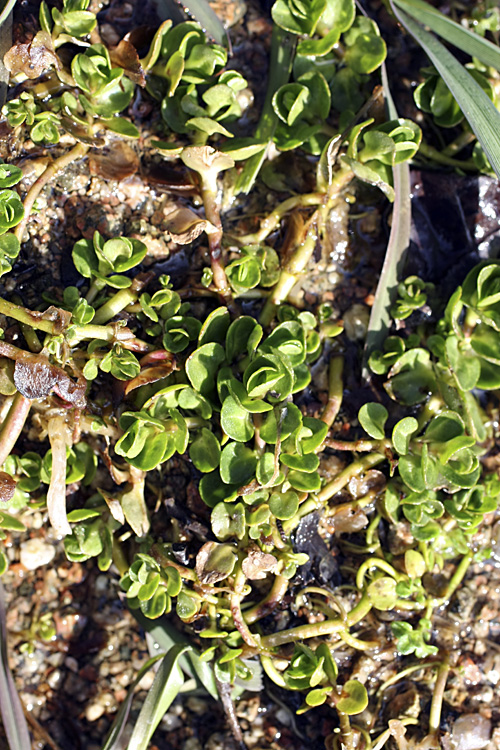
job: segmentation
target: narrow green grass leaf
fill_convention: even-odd
[[[390,0],[392,9],[398,19],[420,44],[454,96],[480,143],[495,173],[500,177],[500,113],[479,85],[472,77],[467,70],[436,38]]]
[[[184,676],[179,664],[179,658],[189,650],[190,646],[178,644],[172,647],[163,659],[142,707],[129,741],[128,750],[147,750],[150,741],[160,721],[178,694],[184,682]]]
[[[422,0],[394,0],[394,4],[444,39],[471,56],[477,58],[486,65],[500,70],[500,48],[472,31],[456,23]]]
[[[175,645],[187,645],[187,641],[182,635],[166,617],[162,617],[155,620],[148,619],[138,610],[129,610],[143,629],[147,632],[162,651],[167,652]],[[178,664],[184,672],[191,677],[196,679],[198,686],[203,688],[217,701],[219,697],[212,667],[208,663],[201,660],[199,653],[192,647],[191,650],[183,655]]]
[[[410,241],[411,216],[410,177],[408,162],[404,162],[393,166],[394,198],[391,229],[384,262],[377,287],[374,303],[371,311],[364,353],[363,376],[366,380],[369,376],[367,362],[370,355],[374,350],[381,348],[383,341],[387,335],[391,321],[390,308],[394,304],[397,294],[397,286],[405,259],[406,252]],[[386,68],[384,63],[381,69],[385,98],[390,119],[396,119],[398,115],[389,88]]]
[[[254,137],[256,141],[267,143],[271,142],[278,120],[277,116],[272,105],[274,95],[278,89],[289,81],[297,40],[297,36],[274,25],[272,36],[268,84],[265,101],[259,122]],[[267,146],[260,152],[249,158],[236,182],[234,194],[243,193],[247,194],[252,187],[266,157]]]
[[[4,24],[9,15],[12,11],[16,3],[16,0],[3,0],[3,2],[0,2],[0,26]]]
[[[16,689],[8,663],[5,595],[3,585],[0,581],[0,711],[5,732],[10,750],[26,750],[32,747],[27,723],[19,696]]]
[[[123,746],[121,739],[126,726],[134,696],[135,689],[144,676],[152,667],[157,661],[165,656],[164,654],[159,654],[150,659],[141,667],[134,680],[129,687],[127,696],[120,706],[113,723],[102,750],[122,750]]]
[[[152,0],[159,17],[162,21],[172,17],[176,22],[183,19],[182,11],[199,23],[208,36],[212,38],[217,44],[228,46],[228,35],[225,26],[211,7],[207,0]]]

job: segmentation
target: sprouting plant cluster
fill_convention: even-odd
[[[71,562],[95,560],[101,571],[119,572],[124,599],[137,617],[176,623],[187,641],[171,650],[159,673],[171,686],[171,700],[184,683],[180,660],[188,652],[195,672],[211,692],[248,681],[260,670],[279,687],[303,694],[300,714],[322,705],[335,708],[342,745],[353,750],[357,732],[367,744],[368,730],[348,717],[364,713],[371,699],[363,682],[349,677],[334,653],[340,646],[354,654],[379,648],[381,638],[363,625],[392,613],[388,637],[400,656],[414,658],[425,669],[449,669],[433,633],[433,613],[447,603],[480,551],[473,536],[487,515],[498,508],[500,480],[481,463],[496,437],[483,395],[500,387],[500,264],[489,260],[472,270],[440,315],[438,290],[414,275],[401,282],[390,314],[397,325],[369,359],[374,397],[350,416],[352,440],[340,439],[337,421],[342,408],[344,354],[341,324],[330,305],[300,309],[289,303],[290,294],[307,273],[347,187],[364,181],[394,201],[393,169],[416,157],[423,134],[413,121],[371,112],[372,73],[382,65],[387,48],[374,21],[357,12],[353,0],[277,0],[273,7],[273,56],[283,47],[285,57],[272,69],[262,118],[253,136],[241,138],[241,116],[249,99],[245,78],[228,65],[227,49],[211,41],[196,22],[162,23],[142,59],[127,39],[112,50],[89,41],[97,21],[86,0],[65,0],[61,10],[40,4],[40,30],[29,44],[15,44],[5,58],[16,92],[2,110],[15,134],[60,151],[62,135],[74,145],[51,162],[22,199],[21,168],[0,163],[0,273],[11,271],[38,194],[57,173],[114,134],[136,138],[140,133],[126,115],[138,84],[158,103],[163,130],[152,145],[170,161],[180,160],[197,195],[178,202],[167,218],[170,240],[202,255],[206,265],[187,290],[175,288],[170,278],[142,265],[149,247],[137,238],[101,236],[76,241],[71,253],[79,284],[53,291],[36,311],[6,293],[0,300],[5,329],[0,340],[0,393],[3,399],[0,435],[0,534],[24,531],[18,512],[35,508],[46,513]],[[313,193],[293,193],[283,174],[276,184],[288,196],[244,232],[221,212],[221,184],[227,203],[253,186],[271,146],[285,152],[300,148],[316,169]],[[315,513],[326,536],[349,559],[340,588],[301,583],[300,571],[310,557],[297,549],[297,531]],[[162,520],[163,487],[175,465],[190,478],[191,506],[206,526],[179,552],[179,523]],[[463,116],[432,70],[415,92],[421,107],[445,125],[459,125]],[[395,553],[387,544],[387,530],[405,528],[404,546]],[[434,697],[428,731],[436,740],[442,689]],[[23,452],[23,430],[28,425],[41,450]],[[283,245],[277,230],[291,213],[296,220]],[[42,618],[29,637],[51,633],[50,623]],[[312,373],[328,369],[327,390],[321,390]],[[144,749],[161,717],[156,719],[135,746]],[[474,76],[491,95],[487,74],[476,66]],[[441,573],[447,582],[437,591],[433,579]],[[7,556],[1,552],[0,572],[7,570]],[[67,503],[67,486],[79,487]],[[173,500],[187,507],[187,495]]]

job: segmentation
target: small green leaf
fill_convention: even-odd
[[[353,715],[358,714],[365,710],[368,705],[368,694],[365,686],[357,680],[348,680],[343,686],[340,700],[336,704],[336,708],[340,711],[349,715]]]
[[[413,417],[405,417],[396,424],[393,430],[392,436],[392,440],[395,450],[401,455],[406,455],[409,449],[409,445],[412,438],[418,430],[419,426],[417,420]]]
[[[373,606],[377,609],[383,611],[387,611],[392,609],[397,601],[396,582],[392,577],[384,576],[373,580],[367,587],[367,595]]]
[[[298,495],[292,491],[288,491],[284,493],[276,492],[272,494],[268,504],[273,515],[280,520],[288,520],[294,517],[298,510],[299,504]]]
[[[210,430],[206,428],[202,428],[197,435],[195,439],[192,443],[189,450],[189,455],[193,463],[199,471],[206,473],[212,471],[218,467],[221,453],[220,444],[218,440]]]
[[[384,427],[388,417],[387,409],[381,404],[374,402],[363,405],[359,411],[358,416],[359,421],[364,430],[373,438],[379,440],[384,439],[385,435]]]

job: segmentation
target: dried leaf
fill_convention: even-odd
[[[274,572],[276,566],[278,562],[277,558],[273,555],[265,553],[257,547],[253,547],[248,550],[248,555],[242,562],[242,570],[248,580],[263,580],[268,572]]]
[[[171,362],[144,369],[138,376],[127,382],[124,391],[125,395],[138,388],[144,385],[153,383],[165,378],[171,374],[175,368],[174,357]]]
[[[218,172],[232,168],[236,164],[229,155],[216,150],[209,146],[191,146],[183,149],[181,156],[182,160],[186,166],[202,174],[203,173],[214,170]]]
[[[110,150],[105,153],[98,153],[92,154],[89,158],[89,166],[91,174],[100,176],[105,179],[120,181],[136,173],[139,167],[139,158],[135,151],[127,144],[121,141],[116,141]]]
[[[234,567],[236,560],[236,553],[233,547],[228,544],[222,544],[210,541],[204,544],[196,556],[196,571],[199,581],[203,584],[208,585],[212,585],[228,577],[231,573]]]
[[[173,207],[166,216],[166,227],[172,238],[177,243],[183,245],[188,245],[204,232],[210,233],[216,230],[213,224],[207,220],[201,218],[193,211],[188,208],[182,207]]]
[[[25,44],[17,43],[8,51],[4,57],[4,64],[13,77],[22,72],[28,79],[35,79],[42,75],[45,71],[54,66],[57,70],[61,67],[60,62],[56,54],[50,34],[44,31],[39,31],[30,43]]]
[[[28,311],[34,321],[47,321],[53,324],[53,330],[50,332],[55,335],[64,332],[71,322],[72,313],[69,311],[61,309],[51,305],[44,312],[34,311]]]
[[[0,474],[0,502],[9,502],[12,498],[14,494],[16,486],[16,482],[10,475],[5,472],[1,471]]]
[[[117,498],[112,495],[104,490],[100,488],[98,490],[99,494],[103,497],[109,509],[112,516],[117,522],[121,524],[125,524],[125,517],[122,506]]]
[[[14,382],[18,391],[26,398],[30,399],[45,398],[53,392],[65,401],[78,408],[84,408],[86,401],[85,395],[86,383],[85,379],[81,378],[75,383],[65,372],[62,368],[52,365],[44,355],[27,354],[16,361],[14,369]]]
[[[114,67],[120,67],[124,70],[126,75],[136,84],[145,88],[146,82],[145,73],[139,59],[137,51],[133,44],[127,38],[123,38],[115,48],[109,50],[111,62]]]

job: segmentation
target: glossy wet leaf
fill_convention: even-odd
[[[364,404],[359,411],[358,416],[359,421],[364,430],[372,437],[375,439],[382,440],[385,436],[385,432],[384,428],[388,417],[387,409],[381,404],[374,402],[370,403]]]
[[[412,438],[418,430],[419,426],[417,420],[413,417],[405,417],[396,424],[393,430],[392,437],[392,441],[395,449],[400,455],[404,455],[408,453],[410,442]]]
[[[369,599],[375,608],[382,611],[387,611],[393,609],[397,599],[396,586],[396,582],[394,579],[387,576],[383,576],[372,581],[368,586],[366,591]]]
[[[368,704],[368,694],[365,686],[357,680],[348,680],[342,687],[341,699],[336,704],[336,708],[341,711],[349,715],[355,715],[364,711]]]
[[[216,469],[219,464],[221,451],[219,442],[214,434],[208,428],[202,428],[197,435],[195,439],[190,446],[189,453],[191,460],[198,470],[207,473]]]

